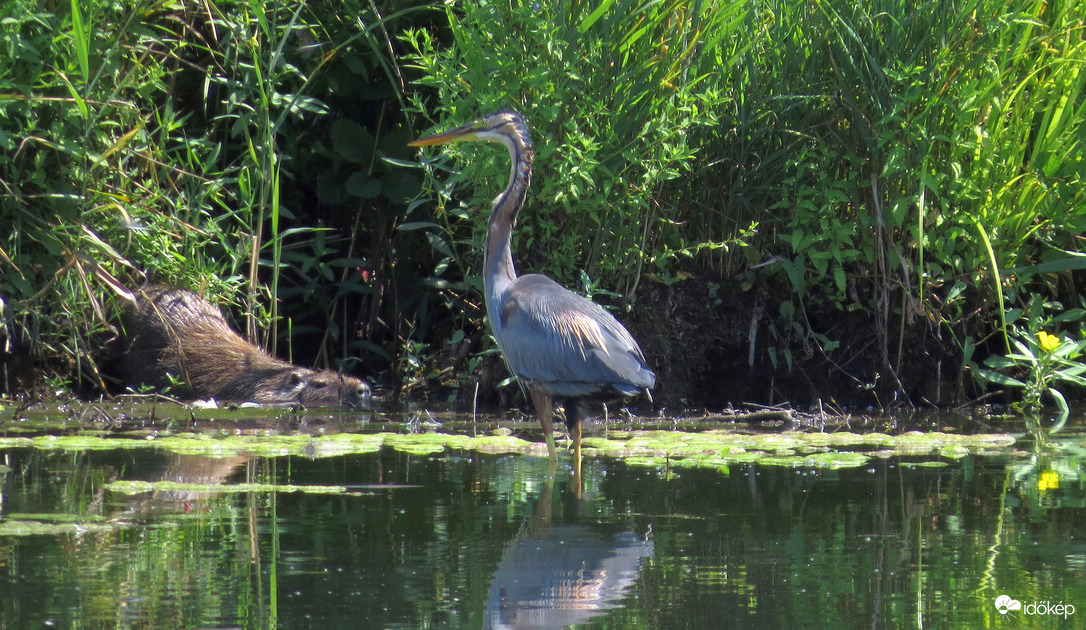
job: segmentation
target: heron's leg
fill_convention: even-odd
[[[534,405],[542,427],[547,445],[549,457],[553,460],[557,460],[557,453],[553,435],[553,425],[552,421],[553,413],[553,401],[551,396],[546,392],[541,389],[532,386],[530,390]]]
[[[582,426],[579,421],[571,432],[574,440],[574,477],[576,486],[575,491],[578,498],[581,496],[582,481],[582,452],[581,448],[582,444]]]
[[[581,497],[582,479],[582,453],[581,448],[582,442],[583,410],[581,401],[577,399],[568,399],[565,405],[567,429],[570,437],[574,444],[574,479],[576,496]]]

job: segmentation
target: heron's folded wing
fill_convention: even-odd
[[[634,395],[655,384],[655,376],[645,363],[641,350],[629,332],[602,307],[562,287],[544,276],[528,275],[517,279],[506,293],[500,307],[502,350],[508,365],[517,376],[544,386],[554,395],[585,396],[607,392]]]

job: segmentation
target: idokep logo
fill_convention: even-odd
[[[1006,595],[1001,595],[995,599],[995,605],[998,611],[1002,615],[1006,615],[1012,611],[1022,611],[1023,614],[1030,615],[1052,615],[1061,616],[1065,618],[1074,614],[1075,608],[1073,604],[1055,603],[1047,601],[1033,602],[1024,606],[1021,602]]]
[[[1013,599],[1006,595],[1001,595],[995,599],[995,605],[998,611],[1002,615],[1006,615],[1009,611],[1021,610],[1021,603],[1017,600]]]

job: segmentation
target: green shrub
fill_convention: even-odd
[[[250,336],[274,349],[277,340],[300,339],[277,353],[304,361],[390,368],[394,387],[432,381],[458,387],[492,349],[483,332],[478,291],[484,216],[508,173],[505,154],[490,147],[459,145],[422,161],[405,145],[423,126],[448,128],[500,107],[517,107],[529,118],[537,150],[537,169],[514,247],[521,270],[545,272],[588,293],[634,301],[642,277],[673,286],[697,274],[719,295],[741,292],[767,314],[755,359],[786,371],[817,354],[856,381],[904,393],[907,371],[910,345],[927,361],[961,360],[956,380],[991,356],[1027,356],[1034,337],[1013,319],[1043,295],[1043,304],[1080,304],[1086,210],[1082,121],[1086,116],[1086,39],[1078,4],[1069,0],[845,3],[690,1],[447,3],[431,5],[234,0],[210,4],[0,1],[0,226],[0,361],[25,353],[56,376],[52,384],[84,378],[96,384],[91,338],[108,332],[108,304],[149,278],[196,288],[236,307]],[[423,198],[424,185],[437,191],[437,204]]]
[[[718,78],[734,60],[736,26],[744,16],[743,3],[671,1],[662,2],[544,3],[493,3],[474,1],[447,8],[452,40],[449,46],[430,30],[408,31],[409,63],[419,74],[418,83],[436,92],[437,104],[418,97],[411,101],[416,109],[443,126],[461,124],[502,106],[520,109],[530,124],[536,149],[536,171],[514,247],[522,267],[551,275],[571,286],[582,271],[631,297],[643,272],[673,274],[675,255],[720,245],[710,239],[690,241],[673,216],[682,201],[662,195],[669,182],[691,174],[697,152],[691,140],[694,130],[718,127],[730,97]],[[451,240],[468,246],[455,252],[468,274],[478,273],[480,244],[490,199],[503,186],[508,168],[506,154],[487,148],[449,148],[456,157],[458,174],[441,193],[448,198],[458,182],[469,181],[475,185],[464,201],[470,212],[457,209]]]
[[[973,353],[972,342],[1000,325],[1002,304],[994,290],[1009,280],[1009,299],[1025,289],[1026,278],[1004,276],[1006,269],[1025,270],[1045,261],[1066,261],[1059,271],[1084,268],[1074,257],[1085,225],[1081,121],[1086,110],[1083,68],[1085,38],[1077,5],[1072,2],[928,2],[912,6],[889,0],[883,2],[806,4],[782,1],[762,4],[750,27],[751,46],[734,77],[737,104],[734,131],[707,153],[715,167],[706,176],[707,187],[719,191],[720,200],[764,227],[748,252],[777,263],[747,270],[748,283],[790,287],[791,295],[769,289],[784,304],[777,328],[801,328],[800,340],[830,332],[805,317],[804,310],[817,305],[869,317],[884,374],[902,370],[904,339],[923,335],[925,327],[950,333],[962,352]],[[720,264],[721,268],[743,269],[751,260]],[[836,347],[843,337],[836,335],[818,345]]]
[[[362,119],[376,134],[400,127],[399,135],[371,143],[367,178],[315,166],[323,158],[358,172],[358,147],[335,146],[328,133],[329,126],[360,125],[348,116],[362,105],[377,109],[398,96],[388,71],[386,20],[372,13],[374,5],[236,1],[205,5],[147,2],[129,5],[90,0],[58,4],[54,13],[39,3],[5,0],[0,45],[6,57],[0,73],[0,221],[0,283],[13,353],[32,355],[40,367],[59,357],[58,374],[72,375],[68,360],[84,363],[93,357],[91,337],[107,329],[108,302],[122,298],[148,279],[191,287],[238,306],[246,335],[276,351],[279,297],[310,307],[301,296],[350,294],[372,296],[380,291],[358,277],[394,277],[371,266],[370,241],[338,234],[322,243],[313,199],[342,204],[342,225],[357,224],[366,204],[396,204],[418,194],[421,178],[412,181],[380,160],[380,149],[388,144],[407,156],[402,118]],[[340,311],[322,313],[319,335],[323,363],[359,354],[372,337],[354,334],[364,318]],[[345,84],[366,93],[333,111],[322,101]],[[93,388],[101,384],[93,364],[84,372]],[[316,127],[320,142],[298,141]],[[401,314],[385,318],[398,327]],[[348,194],[336,198],[345,179]]]

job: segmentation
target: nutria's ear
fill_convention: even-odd
[[[291,372],[289,384],[294,385],[301,383],[303,380],[303,374],[299,371],[296,370]]]
[[[309,381],[309,385],[314,388],[322,388],[328,385],[328,381],[321,377],[314,377]]]

